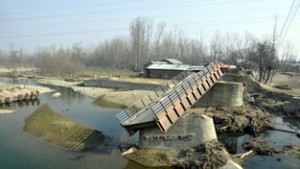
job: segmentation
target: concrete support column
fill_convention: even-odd
[[[216,83],[215,84],[209,91],[205,93],[202,97],[193,107],[204,107],[223,106],[227,106],[238,107],[243,105],[243,94],[244,88],[242,83],[232,82],[225,82],[221,81]]]
[[[214,125],[212,118],[204,115],[200,115],[195,113],[191,113],[186,115],[181,118],[169,129],[167,133],[163,133],[158,127],[146,128],[141,129],[140,131],[139,148],[149,148],[170,149],[176,149],[180,148],[180,149],[193,147],[214,139],[217,139],[217,137]]]

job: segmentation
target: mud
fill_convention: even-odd
[[[222,144],[215,140],[207,142],[196,147],[188,149],[171,149],[173,150],[168,149],[164,150],[158,149],[137,149],[133,148],[128,151],[123,153],[122,155],[127,158],[138,163],[146,166],[157,167],[163,167],[186,168],[202,168],[206,169],[211,168],[220,168],[226,164],[228,160],[232,160],[234,158],[229,154],[227,153],[225,148]]]
[[[289,155],[294,156],[300,159],[300,145],[298,144],[292,144],[284,146],[283,145],[283,149],[282,149],[285,154]]]
[[[255,136],[259,133],[271,128],[272,124],[272,116],[267,112],[262,110],[257,107],[254,107],[250,105],[246,105],[242,107],[229,107],[223,106],[215,107],[211,107],[207,109],[198,108],[194,109],[190,109],[189,112],[194,112],[207,115],[213,118],[216,130],[219,133],[235,133],[233,134],[247,133]]]
[[[283,153],[288,155],[290,156],[294,156],[300,159],[300,146],[299,144],[295,144],[285,145],[276,149],[267,145],[267,140],[252,139],[242,144],[242,147],[247,150],[252,150],[258,155],[272,155],[272,156],[279,153]]]
[[[178,150],[172,150],[152,149],[140,149],[132,148],[127,151],[123,153],[122,152],[122,156],[127,158],[137,163],[142,164],[145,166],[154,167],[168,167],[172,166],[171,159],[176,157],[177,153],[178,155]]]
[[[77,151],[81,151],[92,150],[99,146],[103,146],[109,138],[98,131],[91,129],[68,119],[60,115],[52,110],[49,106],[45,104],[37,108],[36,111],[25,119],[25,125],[23,128],[24,131],[29,133],[47,142],[58,146],[63,148],[67,150]]]
[[[173,160],[172,164],[177,167],[182,168],[204,168],[202,169],[220,168],[226,164],[229,159],[231,159],[231,155],[229,155],[226,151],[224,146],[220,143],[216,141],[211,141],[191,149],[183,150],[181,150],[176,158],[176,160]]]
[[[270,112],[274,114],[276,114],[280,116],[295,117],[300,117],[300,100],[293,96],[282,93],[280,93],[269,91],[264,91],[255,99],[256,103],[257,106]]]
[[[227,81],[239,82],[244,83],[245,89],[250,95],[254,97],[254,105],[271,113],[282,116],[296,117],[300,117],[300,99],[298,99],[300,95],[299,79],[298,77],[294,77],[278,74],[275,75],[271,84],[266,84],[260,83],[251,75],[247,74],[243,71],[239,71],[234,74],[227,74],[221,79]]]
[[[114,90],[111,92],[109,92],[98,98],[94,101],[95,104],[100,105],[105,107],[109,107],[126,108],[132,105],[138,101],[149,93],[149,91],[145,90],[134,90],[122,91]]]
[[[252,150],[258,155],[272,155],[277,154],[281,151],[274,149],[274,148],[267,145],[265,140],[252,139],[248,141],[243,143],[242,146],[244,149],[248,150]]]

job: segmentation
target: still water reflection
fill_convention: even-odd
[[[16,169],[20,168],[25,169],[39,169],[43,168],[48,169],[70,168],[74,169],[91,168],[91,169],[98,168],[123,168],[128,164],[127,160],[121,157],[119,150],[115,147],[121,142],[135,140],[137,137],[129,137],[125,131],[120,125],[114,117],[117,113],[121,111],[120,109],[103,108],[92,104],[92,99],[68,89],[60,87],[52,87],[63,95],[57,98],[53,98],[50,94],[43,94],[40,96],[38,101],[30,102],[14,103],[7,106],[17,109],[15,113],[9,114],[0,114],[0,169]],[[86,152],[82,153],[66,151],[42,141],[27,133],[23,132],[24,120],[27,117],[40,105],[47,103],[53,110],[71,119],[89,127],[101,131],[114,139],[104,147],[92,152]]]

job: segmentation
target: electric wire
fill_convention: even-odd
[[[300,6],[300,0],[298,0],[298,1],[294,9],[290,9],[294,12],[290,21],[287,28],[286,29],[283,35],[284,36],[280,35],[280,38],[276,47],[277,50],[279,48],[287,33],[292,23],[293,22],[296,15]]]
[[[287,16],[281,30],[279,36],[278,37],[279,41],[278,39],[278,45],[280,41],[280,40],[282,37],[282,35],[284,31],[286,25],[289,20],[290,17],[294,7],[294,5],[296,1],[297,0],[293,0],[292,4],[290,8]]]
[[[176,3],[165,5],[166,6],[162,5],[159,6],[155,5],[149,6],[151,5],[145,6],[140,6],[132,8],[133,7],[127,8],[121,8],[109,10],[105,10],[99,11],[99,10],[91,12],[86,12],[67,14],[51,15],[41,16],[27,17],[3,19],[0,20],[1,21],[10,20],[8,21],[29,20],[38,20],[42,19],[55,18],[70,17],[86,15],[95,14],[103,14],[114,13],[124,11],[131,11],[129,12],[136,11],[140,11],[158,9],[164,9],[171,8],[171,9],[175,8],[192,7],[204,6],[211,5],[216,5],[241,3],[257,1],[262,1],[260,0],[241,0],[237,1],[230,1],[214,3],[198,4],[196,4],[182,5],[186,3]]]
[[[128,30],[128,28],[108,28],[106,29],[89,30],[83,31],[64,32],[49,33],[33,34],[15,35],[6,35],[0,36],[1,39],[14,38],[26,38],[33,37],[52,36],[57,36],[77,34],[99,33],[101,32],[124,31]],[[189,23],[190,25],[186,24],[188,23],[180,24],[172,24],[166,26],[170,27],[175,26],[188,25],[189,27],[198,26],[220,25],[236,24],[240,24],[251,23],[251,24],[256,23],[266,23],[267,21],[272,22],[272,19],[266,20],[250,20],[250,22],[244,19],[239,19],[241,20],[236,20],[237,22],[232,22],[235,20],[230,20],[232,21],[226,23],[222,21],[220,22],[204,22],[200,23],[200,22],[193,23]]]
[[[14,29],[27,28],[35,27],[56,26],[68,25],[77,24],[89,23],[102,22],[106,22],[121,21],[130,19],[132,18],[112,18],[108,19],[104,19],[88,20],[81,21],[65,22],[56,23],[38,24],[32,24],[16,26],[0,26],[0,30],[2,28]],[[151,16],[151,18],[168,17],[173,17],[196,16],[210,15],[213,14],[234,13],[245,12],[256,12],[270,10],[275,10],[286,9],[284,8],[274,8],[272,9],[263,9],[249,10],[245,10],[227,11],[217,11],[219,12],[214,11],[203,13],[194,13],[182,14],[164,15],[157,15]]]

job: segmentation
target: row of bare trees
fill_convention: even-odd
[[[266,82],[270,80],[271,76],[279,62],[277,56],[276,41],[274,38],[277,32],[273,30],[273,35],[268,39],[261,40],[253,36],[251,33],[247,32],[242,36],[235,33],[228,33],[223,35],[219,32],[215,33],[210,42],[204,41],[202,36],[193,39],[188,37],[183,31],[175,29],[173,30],[166,30],[166,23],[154,24],[151,19],[138,17],[129,24],[129,36],[117,36],[111,39],[105,41],[95,46],[84,47],[79,43],[74,44],[69,48],[59,48],[57,49],[53,46],[46,48],[41,48],[29,55],[21,50],[16,50],[13,48],[8,52],[0,52],[0,64],[6,63],[12,65],[27,63],[33,63],[42,73],[69,73],[73,72],[79,67],[85,66],[90,67],[98,67],[118,69],[129,69],[135,71],[143,71],[143,65],[152,60],[160,60],[166,58],[176,58],[188,64],[199,65],[215,60],[230,64],[240,64],[260,70],[260,80]]]

